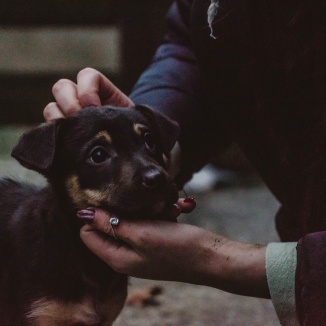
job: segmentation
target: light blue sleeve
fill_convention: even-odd
[[[267,246],[266,257],[266,269],[267,279],[272,301],[278,317],[282,326],[300,326],[299,322],[297,318],[295,303],[295,274],[297,262],[297,256],[296,249],[297,243],[271,243]]]

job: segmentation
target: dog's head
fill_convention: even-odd
[[[177,190],[165,167],[164,156],[168,157],[170,152],[176,141],[179,134],[179,128],[177,124],[166,117],[144,106],[136,106],[132,108],[117,108],[109,106],[99,107],[90,107],[81,111],[75,116],[65,119],[60,119],[40,126],[23,135],[11,154],[24,166],[41,173],[49,180],[56,192],[62,192],[64,196],[68,197],[73,208],[80,209],[91,207],[100,207],[108,210],[114,214],[132,216],[153,216],[159,213],[169,204],[174,203],[177,199]]]

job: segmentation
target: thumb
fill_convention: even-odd
[[[80,231],[80,235],[81,239],[88,248],[97,256],[107,264],[114,270],[120,273],[129,274],[130,272],[130,267],[139,262],[141,258],[139,254],[129,245],[123,241],[101,232],[94,228],[92,225],[87,224],[82,227]]]

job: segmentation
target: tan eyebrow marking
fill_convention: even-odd
[[[95,136],[95,140],[96,139],[104,138],[109,144],[112,144],[112,139],[110,135],[109,135],[107,131],[101,131]]]
[[[143,133],[143,131],[146,127],[143,125],[138,123],[134,123],[134,132],[139,136],[141,136]]]

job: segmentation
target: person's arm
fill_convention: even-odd
[[[136,277],[184,282],[209,286],[221,289],[230,292],[243,295],[270,298],[267,282],[265,266],[265,246],[249,244],[232,241],[198,227],[182,223],[163,221],[130,221],[122,219],[118,226],[111,226],[108,213],[97,209],[91,221],[81,229],[81,238],[88,247],[92,251],[115,270],[122,273]],[[184,206],[190,204],[179,202],[181,210],[185,210]]]
[[[318,289],[311,287],[311,283],[317,284],[323,277],[313,279],[313,273],[306,273],[309,269],[307,260],[312,260],[306,257],[299,267],[300,276],[297,280],[296,286],[300,288],[299,299],[296,306],[295,295],[296,249],[297,243],[272,243],[267,246],[237,242],[218,235],[198,227],[181,223],[162,221],[135,221],[121,220],[119,226],[113,226],[109,223],[110,215],[104,211],[96,210],[91,220],[81,230],[81,238],[88,248],[116,271],[136,277],[142,278],[175,281],[214,287],[235,294],[272,299],[278,317],[282,326],[296,326],[300,325],[297,312],[317,311],[315,315],[306,314],[305,318],[317,321],[323,320],[323,296],[315,298],[312,303],[306,304],[309,299],[313,297],[313,293],[306,296],[306,290],[318,293],[323,293],[323,285]],[[190,211],[193,207],[188,203],[183,203],[180,198],[179,205],[182,212]],[[299,257],[304,257],[307,253],[299,253]],[[303,310],[299,302],[306,303]],[[309,325],[323,325],[320,323],[310,323]],[[303,278],[304,285],[299,284]],[[320,305],[315,305],[316,300]]]
[[[181,135],[179,141],[181,151],[180,168],[181,173],[176,177],[176,181],[180,187],[190,178],[193,172],[197,171],[213,157],[222,152],[230,143],[228,133],[221,127],[222,123],[212,116],[213,106],[210,94],[206,94],[205,84],[201,77],[201,73],[198,68],[196,57],[193,49],[190,31],[191,9],[193,1],[189,0],[178,0],[173,2],[167,16],[167,31],[163,43],[158,49],[151,64],[140,77],[129,96],[135,103],[148,105],[175,120],[181,125]]]

